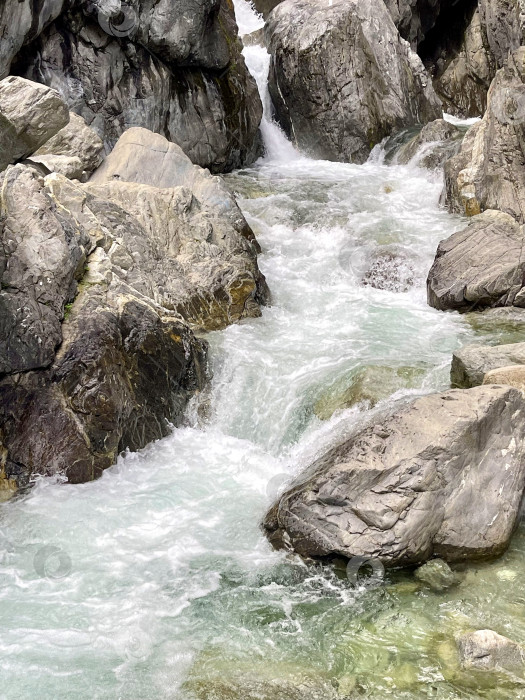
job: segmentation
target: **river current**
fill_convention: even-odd
[[[273,296],[262,315],[208,336],[213,377],[207,410],[191,406],[186,426],[138,453],[125,455],[96,482],[68,487],[56,479],[41,479],[27,496],[0,506],[0,698],[7,700],[186,700],[283,699],[300,697],[325,698],[328,686],[342,698],[491,698],[524,697],[520,679],[505,677],[496,682],[460,672],[454,661],[454,633],[472,627],[489,627],[518,640],[525,640],[525,541],[520,530],[509,552],[497,562],[465,568],[463,585],[443,595],[419,588],[410,574],[388,574],[380,585],[348,580],[343,571],[303,563],[299,558],[273,551],[260,530],[260,522],[281,488],[314,457],[367,415],[406,397],[447,388],[451,353],[464,343],[495,338],[460,315],[439,313],[426,305],[425,280],[439,241],[465,224],[440,208],[441,175],[416,167],[385,164],[386,148],[377,148],[363,166],[314,161],[297,152],[272,122],[265,82],[269,58],[260,46],[244,50],[265,102],[264,136],[268,154],[254,166],[225,177],[263,249],[259,260]],[[237,1],[238,20],[244,32],[261,26],[250,7]],[[361,394],[351,393],[357,379]],[[504,328],[496,340],[507,340]]]

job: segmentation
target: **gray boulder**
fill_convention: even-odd
[[[441,118],[424,126],[422,130],[400,149],[396,158],[397,162],[403,164],[413,163],[417,165],[431,169],[438,168],[459,151],[464,134],[457,127]]]
[[[38,157],[45,156],[79,158],[81,165],[81,171],[90,174],[101,164],[104,156],[104,144],[96,132],[87,125],[83,118],[71,111],[69,124],[62,129],[33,154]],[[49,160],[45,160],[46,166]]]
[[[525,669],[525,650],[523,646],[491,630],[485,629],[466,633],[458,637],[457,642],[461,666],[466,670],[483,670],[488,671],[503,670],[523,673]]]
[[[525,267],[525,230],[510,215],[496,211],[486,211],[473,219],[470,225],[440,243],[434,263],[428,275],[427,286],[428,303],[435,308],[442,310],[450,309],[464,311],[491,306],[525,306],[525,294],[523,290]]]
[[[525,485],[525,401],[521,392],[511,388],[489,385],[465,391],[455,390],[420,398],[380,422],[369,425],[319,458],[280,499],[267,515],[264,526],[274,546],[289,548],[306,557],[356,556],[379,560],[386,566],[399,566],[423,563],[435,555],[449,562],[497,556],[504,551],[519,520],[519,511]]]
[[[445,165],[446,201],[451,212],[474,215],[489,209],[504,211],[521,223],[525,223],[525,157],[523,147],[525,136],[525,46],[510,56],[506,66],[498,72],[489,90],[487,111],[482,121],[471,130],[464,141],[460,153]]]
[[[4,170],[8,164],[13,163],[33,153],[42,145],[69,123],[69,112],[63,100],[55,90],[19,77],[11,76],[0,81],[0,171]]]
[[[476,345],[465,346],[453,354],[451,370],[451,384],[455,387],[466,388],[483,385],[485,376],[492,371],[512,365],[525,365],[525,343],[515,343],[513,344],[492,346]]]
[[[316,157],[338,161],[364,162],[375,144],[391,133],[404,127],[427,122],[441,116],[441,105],[420,60],[398,33],[382,0],[337,0],[333,2],[310,0],[284,0],[270,15],[267,25],[267,37],[271,60],[269,87],[278,119],[287,133],[299,147]]]
[[[215,172],[223,172],[253,161],[262,152],[258,129],[262,115],[262,106],[255,81],[246,69],[232,4],[227,0],[182,0],[176,3],[165,0],[152,4],[149,0],[133,0],[125,5],[124,21],[118,14],[120,4],[91,0],[87,2],[74,2],[16,59],[17,70],[25,76],[56,88],[64,97],[70,109],[81,116],[100,135],[108,151],[129,126],[141,126],[162,134],[181,146],[192,161]]]

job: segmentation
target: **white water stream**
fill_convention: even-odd
[[[263,248],[260,263],[273,294],[273,304],[258,318],[210,335],[213,376],[210,422],[175,430],[171,436],[138,453],[125,456],[97,482],[70,487],[49,479],[40,481],[30,495],[0,507],[0,698],[7,700],[184,700],[281,699],[291,697],[278,687],[282,679],[300,676],[325,678],[337,688],[368,698],[406,698],[509,697],[461,689],[444,673],[434,638],[438,630],[452,628],[462,615],[474,623],[482,613],[488,627],[508,618],[516,634],[525,630],[498,585],[511,580],[514,598],[523,594],[512,565],[522,554],[513,552],[509,563],[480,567],[466,592],[442,599],[417,595],[406,582],[370,591],[356,589],[330,571],[272,551],[258,527],[280,485],[361,416],[366,406],[352,407],[323,422],[318,416],[363,367],[396,368],[416,379],[414,389],[402,389],[396,396],[446,387],[451,352],[475,336],[465,319],[427,307],[424,282],[438,242],[463,224],[439,207],[440,177],[415,168],[382,165],[379,158],[363,166],[316,162],[299,155],[270,119],[268,101],[263,129],[269,153],[261,162],[227,178]],[[362,284],[378,255],[399,278],[396,289],[387,291]],[[267,60],[264,50],[257,46],[245,52],[266,101]],[[269,682],[267,693],[253,695],[252,682]],[[254,17],[244,5],[242,10],[256,29]]]

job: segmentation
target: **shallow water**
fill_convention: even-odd
[[[389,575],[380,586],[355,585],[335,570],[310,565],[271,550],[258,524],[284,483],[367,414],[369,403],[356,404],[323,421],[318,416],[319,401],[334,401],[360,371],[370,368],[410,368],[416,383],[381,399],[378,409],[404,397],[446,388],[452,350],[465,343],[490,338],[490,327],[474,328],[463,316],[440,313],[426,306],[425,279],[439,241],[464,224],[439,208],[440,177],[414,168],[382,165],[380,152],[364,167],[311,161],[292,150],[284,160],[275,155],[226,178],[264,249],[260,261],[274,298],[261,317],[210,335],[213,376],[208,423],[203,424],[191,410],[187,426],[139,453],[125,456],[97,482],[69,487],[52,480],[41,480],[29,495],[0,507],[0,655],[0,697],[8,700],[29,699],[215,700],[296,698],[298,686],[303,698],[327,698],[327,687],[341,698],[491,698],[524,697],[519,679],[460,673],[454,655],[454,633],[471,628],[489,627],[518,640],[525,640],[525,533],[518,533],[508,554],[498,562],[466,568],[462,585],[439,595],[417,585],[409,573]],[[393,289],[377,289],[369,283],[383,280],[381,264],[396,281]],[[282,135],[273,130],[276,149]]]

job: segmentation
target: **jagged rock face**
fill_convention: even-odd
[[[497,68],[503,67],[509,54],[517,50],[523,42],[524,19],[525,3],[521,0],[479,0],[479,10],[482,24],[485,30],[489,47]]]
[[[267,26],[268,45],[272,56],[269,87],[278,118],[287,133],[300,147],[316,157],[338,161],[364,162],[375,144],[394,131],[441,116],[441,107],[421,62],[400,37],[382,0],[341,0],[317,2],[313,0],[286,0],[271,13]]]
[[[484,114],[487,102],[487,93],[496,70],[495,66],[479,11],[476,10],[465,32],[458,54],[449,63],[442,74],[434,82],[434,86],[444,105],[445,111],[465,117],[478,117]]]
[[[445,164],[446,202],[452,212],[473,215],[488,209],[493,209],[508,213],[520,223],[525,223],[525,46],[511,55],[506,66],[497,73],[489,91],[487,111],[482,121],[473,127],[464,140],[460,153]]]
[[[65,0],[41,0],[37,3],[33,2],[20,2],[20,0],[4,0],[0,6],[0,24],[2,40],[0,44],[0,78],[7,76],[13,59],[22,48],[26,44],[37,38],[46,26],[58,17],[65,4]]]
[[[510,216],[501,212],[489,210],[474,218],[467,228],[454,234],[440,243],[434,263],[429,273],[427,282],[428,304],[440,310],[450,310],[467,311],[490,306],[525,306],[525,294],[523,290],[525,275],[525,228],[521,226]]]
[[[64,96],[71,110],[79,114],[102,137],[107,148],[111,148],[128,126],[141,126],[163,134],[180,145],[192,161],[215,172],[223,172],[253,161],[259,154],[261,147],[258,129],[262,114],[262,107],[255,82],[248,72],[242,56],[233,10],[228,0],[205,2],[136,0],[127,6],[124,19],[115,16],[115,4],[108,0],[93,0],[88,3],[74,2],[13,59],[12,68],[14,72],[54,87]]]
[[[524,444],[525,432],[525,401],[521,392],[513,388],[489,385],[469,390],[455,390],[423,397],[380,422],[370,425],[342,444],[335,447],[313,464],[281,498],[268,514],[264,526],[275,546],[285,546],[306,557],[355,556],[381,560],[385,566],[400,566],[421,563],[436,555],[449,562],[496,556],[504,551],[517,524],[525,482]]]

